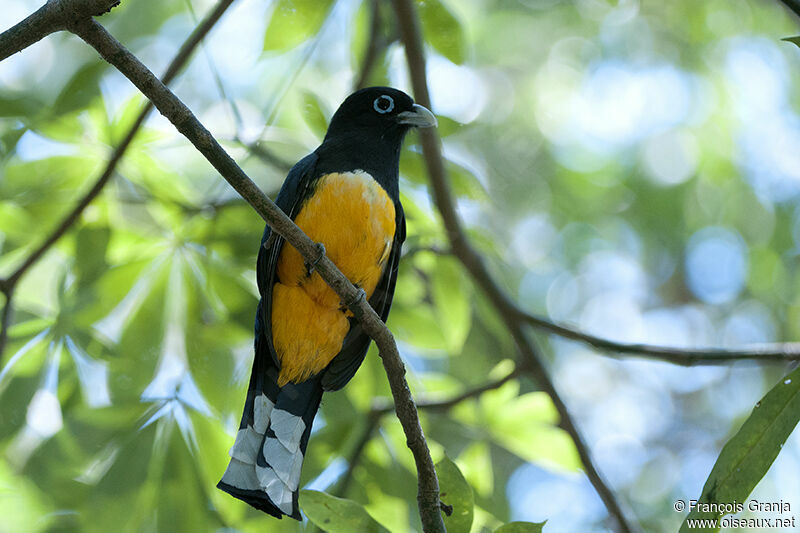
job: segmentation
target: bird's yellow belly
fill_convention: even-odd
[[[390,254],[395,232],[395,211],[393,203],[382,187],[366,172],[330,173],[320,178],[314,191],[295,218],[295,223],[313,240],[324,244],[327,255],[352,282],[363,289],[369,298],[377,285]],[[273,288],[271,322],[274,347],[281,364],[278,382],[280,387],[289,382],[301,382],[324,369],[338,353],[349,328],[349,311],[343,308],[337,295],[315,271],[310,275],[301,255],[290,244],[285,244],[278,259],[276,281]]]

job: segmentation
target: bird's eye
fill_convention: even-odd
[[[394,108],[394,100],[390,96],[386,95],[382,95],[374,100],[373,106],[376,111],[381,114],[385,114],[391,112]]]

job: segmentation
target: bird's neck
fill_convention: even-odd
[[[318,171],[322,174],[330,172],[344,172],[358,170],[362,170],[370,174],[375,180],[379,182],[393,200],[397,200],[399,195],[398,187],[400,150],[402,138],[396,139],[391,136],[371,137],[356,133],[351,135],[337,135],[334,139],[327,138],[317,150],[319,157],[317,165]]]

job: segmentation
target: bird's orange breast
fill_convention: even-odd
[[[372,295],[388,260],[396,230],[394,205],[385,190],[365,171],[326,174],[319,179],[312,194],[295,218],[295,223],[313,240],[324,244],[327,255],[354,284],[364,289],[368,298]],[[300,382],[324,369],[339,352],[349,328],[349,311],[343,308],[336,294],[316,272],[309,273],[302,257],[291,245],[285,244],[278,259],[275,284],[273,288],[271,321],[274,346],[281,364],[278,383],[282,386],[289,382]]]

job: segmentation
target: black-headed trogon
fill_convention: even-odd
[[[255,320],[255,355],[244,411],[228,467],[217,487],[277,518],[287,515],[299,520],[298,489],[302,464],[313,421],[324,391],[339,390],[351,379],[365,357],[370,340],[335,293],[295,249],[266,226],[257,258],[257,278],[260,297]],[[436,126],[434,115],[398,89],[375,86],[357,91],[346,99],[333,116],[321,146],[297,163],[290,171],[275,202],[311,239],[324,245],[327,255],[356,286],[363,289],[371,306],[385,321],[392,301],[402,243],[405,238],[405,218],[399,198],[399,160],[402,141],[409,128]]]

